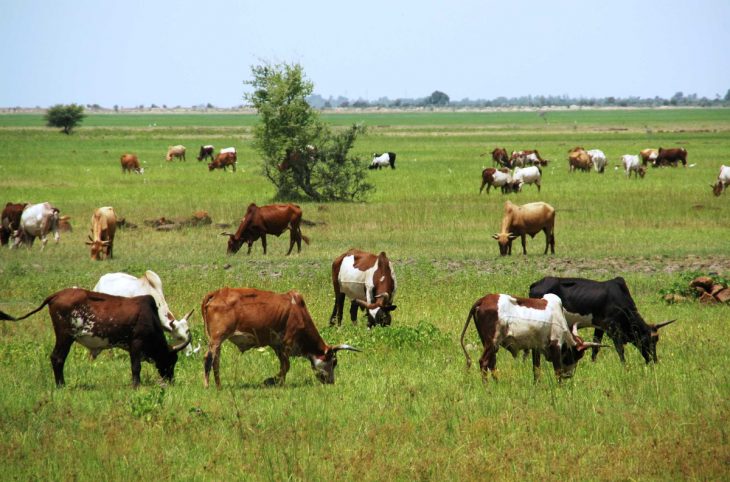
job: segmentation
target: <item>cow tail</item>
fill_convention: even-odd
[[[310,240],[309,237],[306,236],[301,233],[301,229],[299,229],[299,234],[302,240],[308,245],[310,244]]]
[[[201,312],[203,319],[206,336],[210,341],[210,333],[208,323],[208,315],[207,308],[208,304],[215,295],[218,292],[212,292],[207,294],[204,298],[201,305]]]
[[[463,349],[466,358],[466,362],[467,370],[471,365],[471,360],[467,350],[464,344],[464,337],[467,330],[469,326],[471,319],[475,316],[476,304],[470,310],[465,323],[464,327],[462,331],[460,340],[462,349]]]
[[[0,320],[13,321],[20,321],[27,318],[36,313],[45,307],[48,303],[52,301],[55,296],[55,294],[48,297],[43,301],[41,305],[32,311],[23,316],[19,317],[13,317],[9,315],[4,312],[0,311]]]

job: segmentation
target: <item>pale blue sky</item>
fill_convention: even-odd
[[[243,81],[249,78],[251,65],[261,60],[301,63],[319,95],[370,99],[426,96],[438,88],[453,99],[535,95],[671,97],[677,90],[711,98],[730,89],[730,0],[562,1],[433,1],[423,0],[350,2],[346,1],[152,0],[0,0],[0,107],[35,106],[69,103],[133,106],[141,104],[191,105],[205,103],[226,107],[242,104]]]

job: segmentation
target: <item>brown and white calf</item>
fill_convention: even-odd
[[[720,171],[716,183],[710,185],[712,188],[714,196],[720,196],[727,188],[730,183],[730,166],[721,165]]]
[[[335,296],[335,302],[330,321],[331,326],[335,324],[341,325],[343,313],[345,298],[352,299],[350,309],[351,322],[356,323],[358,308],[365,309],[367,316],[368,329],[376,325],[389,326],[391,322],[391,313],[397,306],[392,304],[397,286],[395,274],[392,265],[384,252],[377,255],[352,248],[335,259],[332,265],[332,278]]]
[[[482,172],[482,181],[479,192],[481,194],[485,186],[487,186],[487,193],[489,194],[491,188],[501,188],[503,194],[511,191],[512,187],[513,179],[509,169],[505,167],[497,169],[491,167],[487,167]]]
[[[237,162],[237,156],[235,152],[222,152],[217,155],[213,161],[208,164],[209,171],[216,169],[222,169],[227,172],[227,167],[231,166],[233,171],[236,172]]]
[[[526,256],[526,235],[533,237],[542,230],[545,234],[546,242],[544,254],[546,254],[550,246],[551,254],[555,253],[554,247],[555,243],[554,233],[555,209],[547,203],[541,202],[529,203],[521,206],[513,204],[510,200],[505,202],[501,230],[492,236],[498,243],[501,256],[511,254],[512,243],[517,237],[521,237],[523,252]]]
[[[547,294],[542,299],[514,297],[506,294],[488,294],[475,302],[470,309],[461,336],[461,345],[466,358],[467,368],[471,366],[471,360],[464,343],[464,337],[472,318],[484,348],[483,353],[479,361],[482,374],[486,382],[488,372],[497,379],[496,364],[496,355],[500,346],[506,348],[515,358],[520,351],[532,350],[533,371],[535,379],[539,377],[540,357],[541,353],[552,363],[556,376],[560,379],[571,377],[579,360],[583,357],[586,348],[597,345],[594,343],[587,343],[569,329],[560,298],[552,294]]]
[[[0,320],[20,321],[39,311],[47,305],[54,329],[56,339],[51,359],[56,385],[60,387],[65,384],[64,365],[73,342],[79,343],[95,354],[105,349],[122,348],[130,353],[132,372],[132,381],[134,388],[140,384],[141,361],[153,361],[161,377],[171,382],[174,376],[174,369],[178,358],[177,353],[190,343],[190,338],[171,348],[167,343],[157,312],[155,301],[151,296],[142,296],[126,298],[75,288],[68,288],[53,294],[46,298],[39,307],[25,315],[15,318],[0,311]]]
[[[204,360],[204,386],[209,387],[209,374],[212,366],[217,388],[221,387],[219,368],[222,343],[229,339],[242,353],[252,348],[271,346],[280,361],[280,371],[276,376],[265,380],[265,384],[283,384],[290,366],[289,357],[300,356],[309,360],[318,380],[323,383],[334,384],[337,361],[336,353],[340,350],[360,351],[349,345],[329,346],[321,337],[306,307],[303,297],[294,290],[282,294],[250,288],[230,288],[226,287],[207,294],[202,301],[202,313],[209,347]]]
[[[646,149],[642,149],[639,154],[641,158],[643,167],[650,163],[653,165],[658,155],[658,151],[655,149],[648,148]]]
[[[140,167],[140,164],[138,158],[135,154],[127,154],[122,155],[120,159],[121,168],[123,173],[130,172],[134,172],[140,174],[144,174],[144,169]]]
[[[102,260],[105,258],[113,259],[113,244],[116,230],[117,218],[113,206],[97,208],[91,218],[91,234],[88,236],[89,240],[85,243],[90,246],[91,260]]]
[[[186,161],[185,154],[187,149],[182,145],[176,145],[174,146],[169,146],[166,156],[166,161],[170,161],[174,158],[181,160]]]

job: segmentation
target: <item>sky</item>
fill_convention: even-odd
[[[266,63],[300,63],[318,95],[368,100],[424,97],[439,89],[454,100],[539,95],[567,95],[571,97],[670,97],[679,91],[712,99],[730,90],[730,0],[492,1],[372,0],[368,1],[186,0],[0,0],[0,107],[46,107],[59,103],[99,104],[104,107],[145,105],[190,106],[210,103],[221,108],[244,104],[245,81],[251,78],[251,65]]]

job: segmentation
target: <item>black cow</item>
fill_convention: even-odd
[[[658,330],[676,320],[668,321],[654,325],[646,323],[638,311],[624,279],[620,277],[605,281],[597,281],[581,278],[568,278],[546,277],[530,285],[529,297],[540,298],[548,293],[553,293],[561,298],[569,325],[577,324],[578,327],[594,326],[594,342],[600,343],[605,331],[614,343],[621,361],[625,362],[623,344],[631,343],[638,347],[647,364],[651,361],[657,362],[656,346],[659,338]],[[592,347],[592,361],[596,359],[600,347]]]

